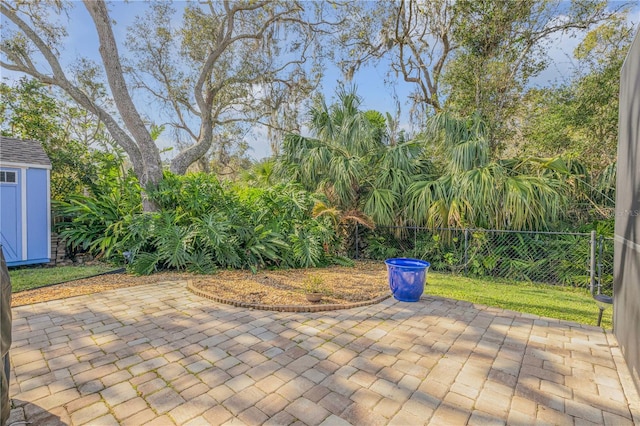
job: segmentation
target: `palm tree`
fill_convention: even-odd
[[[530,159],[490,160],[485,124],[476,115],[464,120],[457,119],[446,113],[441,113],[428,120],[427,132],[443,144],[446,164],[444,173],[438,179],[416,179],[408,187],[407,215],[415,224],[433,227],[477,227],[495,229],[546,229],[560,217],[566,202],[564,182],[544,173],[551,167],[557,166],[556,159]]]
[[[394,225],[403,220],[403,192],[414,176],[426,168],[421,145],[413,141],[406,142],[401,138],[391,138],[385,125],[389,123],[379,112],[360,110],[361,98],[352,90],[338,89],[337,101],[329,107],[321,98],[311,110],[309,126],[312,136],[308,137],[293,133],[286,137],[283,144],[283,153],[279,160],[279,165],[282,175],[299,182],[308,190],[322,192],[328,200],[328,204],[318,211],[332,211],[346,221],[357,220],[364,224],[372,222],[381,225]]]
[[[241,174],[241,181],[249,185],[259,187],[268,187],[276,184],[276,178],[274,172],[275,161],[271,158],[267,158],[252,164],[250,168],[244,170]]]

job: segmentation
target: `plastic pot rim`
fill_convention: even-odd
[[[417,270],[428,269],[430,266],[430,262],[424,260],[411,258],[392,258],[384,260],[387,266],[412,270]],[[403,261],[409,264],[402,264]]]

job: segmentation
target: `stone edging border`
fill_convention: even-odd
[[[232,300],[216,296],[206,291],[200,289],[193,285],[192,280],[187,280],[187,289],[196,295],[202,297],[221,303],[238,307],[269,311],[290,312],[315,312],[341,310],[371,305],[379,303],[392,296],[390,292],[370,300],[345,304],[308,305],[269,305],[254,303],[249,303]]]

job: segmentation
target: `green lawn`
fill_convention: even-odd
[[[37,267],[31,268],[13,269],[9,271],[13,293],[45,286],[88,277],[117,269],[118,268],[111,265],[101,264],[88,266],[70,266],[48,267]]]
[[[572,321],[585,324],[596,325],[598,308],[587,290],[547,285],[482,279],[429,272],[425,293],[465,301],[548,317]],[[110,265],[94,265],[90,266],[73,266],[46,268],[42,267],[10,270],[13,291],[17,292],[86,277],[117,269]],[[606,328],[612,328],[612,309],[607,309],[603,317],[602,326]]]
[[[434,295],[522,312],[553,318],[578,322],[584,324],[596,325],[597,321],[598,308],[587,289],[581,289],[538,284],[490,281],[490,280],[435,273],[429,272],[425,294]],[[607,309],[604,313],[601,326],[608,329],[612,328],[612,309]]]

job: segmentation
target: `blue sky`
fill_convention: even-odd
[[[393,92],[400,101],[402,113],[400,117],[401,127],[411,132],[408,116],[410,105],[407,99],[412,87],[400,78],[393,80],[392,88],[384,84],[387,79],[387,69],[382,62],[379,67],[369,66],[363,67],[354,76],[352,83],[357,86],[359,95],[364,99],[363,109],[376,109],[383,113],[388,112],[394,115],[396,108]],[[69,37],[65,46],[64,63],[69,65],[78,57],[84,56],[95,59],[99,58],[97,48],[97,36],[90,17],[82,5],[78,1],[70,15]],[[531,82],[531,86],[546,86],[553,83],[561,83],[568,80],[574,68],[571,54],[582,37],[572,38],[558,35],[550,45],[549,55],[552,59],[552,65]],[[144,2],[136,1],[125,2],[117,1],[111,3],[111,15],[115,22],[114,31],[116,38],[121,46],[126,36],[126,29],[132,23],[135,16],[144,12],[147,6]],[[263,132],[258,129],[246,138],[252,149],[250,156],[257,160],[271,155],[268,141],[262,136]],[[343,79],[339,69],[326,64],[330,67],[326,70],[322,85],[323,92],[328,101],[333,98],[336,88]],[[143,113],[155,120],[161,121],[153,107],[143,102],[138,102]],[[636,6],[630,17],[631,21],[637,23],[640,19],[640,6]],[[166,146],[172,144],[168,134],[160,137],[160,145]],[[2,77],[10,81],[18,77],[2,69]],[[181,19],[177,15],[176,24]],[[180,9],[178,1],[175,8]]]

